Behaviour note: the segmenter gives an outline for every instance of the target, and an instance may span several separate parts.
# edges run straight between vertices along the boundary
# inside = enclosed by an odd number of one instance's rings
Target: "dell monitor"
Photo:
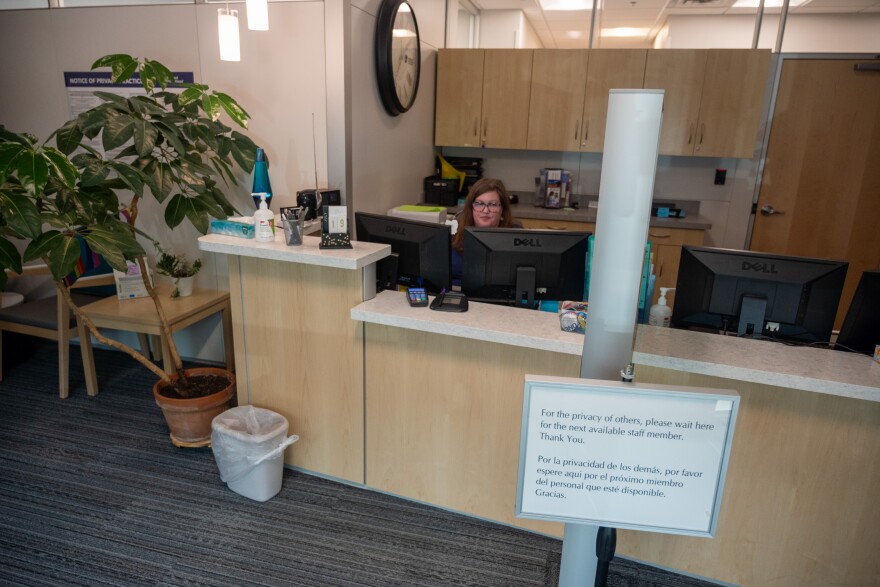
[[[880,270],[863,272],[835,344],[836,349],[873,355],[875,346],[880,344]]]
[[[431,223],[361,212],[355,212],[356,238],[360,241],[391,245],[392,256],[382,260],[377,264],[377,276],[379,283],[379,289],[394,289],[397,285],[422,287],[435,294],[451,287],[451,234],[450,227],[444,224]]]
[[[701,329],[756,338],[775,338],[804,343],[829,342],[848,266],[848,262],[842,261],[787,256],[739,250],[689,246],[683,246],[681,255],[672,316],[672,326],[680,328]]]
[[[536,300],[583,300],[589,232],[532,230],[511,228],[480,229],[471,227],[465,230],[463,259],[462,290],[468,297],[502,302],[515,306],[533,308]]]

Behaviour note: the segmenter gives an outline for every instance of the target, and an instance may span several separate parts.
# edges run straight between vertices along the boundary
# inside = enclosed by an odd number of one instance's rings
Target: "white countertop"
[[[215,234],[204,235],[198,239],[199,249],[204,251],[298,263],[353,270],[362,268],[390,255],[391,249],[389,245],[352,241],[352,249],[319,249],[320,237],[304,236],[302,245],[286,245],[283,231],[277,229],[274,242],[264,243],[251,239]]]
[[[880,365],[867,356],[824,349],[794,346],[773,342],[639,325],[633,361],[638,364],[776,386],[880,402]],[[383,291],[376,297],[351,309],[351,319],[365,322],[581,356],[584,339],[582,335],[561,331],[556,313],[532,311],[487,304],[471,303],[467,313],[437,312],[426,307],[411,308],[402,292]]]

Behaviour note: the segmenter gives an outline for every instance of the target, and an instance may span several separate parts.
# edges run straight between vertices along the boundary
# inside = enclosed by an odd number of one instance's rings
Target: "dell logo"
[[[536,238],[514,238],[514,247],[542,247],[540,240]]]
[[[742,268],[745,272],[751,270],[751,271],[764,273],[771,274],[778,274],[774,264],[764,263],[751,263],[743,260],[742,264]]]
[[[388,233],[390,232],[401,235],[401,236],[405,236],[406,232],[404,227],[398,226],[386,226],[385,232]]]

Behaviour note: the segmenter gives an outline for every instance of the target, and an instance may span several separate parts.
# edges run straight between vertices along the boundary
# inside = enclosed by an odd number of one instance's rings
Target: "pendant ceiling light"
[[[238,10],[231,10],[227,8],[218,8],[218,30],[220,53],[220,59],[224,61],[240,61],[240,48],[238,18]]]
[[[248,29],[252,30],[265,31],[269,30],[268,11],[268,0],[247,0],[246,4],[247,12]]]

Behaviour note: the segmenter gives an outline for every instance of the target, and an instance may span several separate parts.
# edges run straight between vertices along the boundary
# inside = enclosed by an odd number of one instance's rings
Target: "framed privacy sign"
[[[715,533],[740,397],[735,391],[527,375],[525,381],[516,516],[527,518],[679,534],[713,537]]]

